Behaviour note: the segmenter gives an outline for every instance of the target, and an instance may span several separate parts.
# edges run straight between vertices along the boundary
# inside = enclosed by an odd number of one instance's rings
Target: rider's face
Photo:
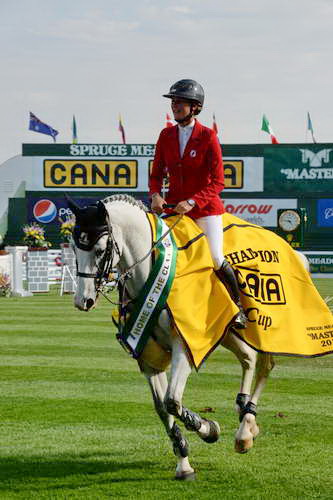
[[[174,117],[175,120],[181,120],[190,114],[191,110],[191,104],[189,101],[185,101],[177,98],[173,98],[171,101],[171,107]]]

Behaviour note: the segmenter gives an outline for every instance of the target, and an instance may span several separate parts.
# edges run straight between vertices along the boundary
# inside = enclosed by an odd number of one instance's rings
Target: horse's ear
[[[81,207],[73,201],[67,193],[65,193],[65,197],[67,201],[68,206],[74,214],[76,216],[78,216],[81,210]]]
[[[108,213],[106,209],[105,205],[102,201],[98,201],[97,204],[97,212],[98,216],[101,220],[106,221],[108,216]]]

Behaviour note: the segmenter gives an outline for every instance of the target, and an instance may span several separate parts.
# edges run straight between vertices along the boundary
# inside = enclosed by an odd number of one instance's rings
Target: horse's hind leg
[[[268,353],[259,353],[258,356],[256,375],[256,380],[254,390],[251,397],[251,402],[256,405],[265,386],[270,373],[274,367],[275,363],[272,355]]]
[[[165,427],[167,433],[172,443],[174,453],[178,460],[176,470],[176,479],[190,480],[195,478],[195,473],[189,462],[188,455],[189,451],[188,442],[183,436],[178,426],[175,421],[173,416],[168,413],[163,402],[168,386],[168,380],[165,372],[159,372],[151,368],[147,364],[142,364],[141,367],[149,384],[152,393],[155,409]]]
[[[236,434],[235,450],[240,453],[245,453],[251,449],[253,445],[253,441],[259,433],[259,429],[256,422],[256,410],[258,401],[267,381],[269,375],[274,366],[274,363],[272,355],[267,353],[259,353],[258,357],[256,375],[255,387],[250,399],[240,413],[240,426]]]
[[[237,336],[230,332],[222,341],[222,345],[234,353],[240,362],[242,367],[242,376],[240,390],[236,398],[236,410],[240,417],[240,425],[235,437],[235,450],[240,453],[244,453],[250,449],[253,445],[253,441],[259,433],[259,428],[257,425],[255,415],[255,406],[252,401],[251,393],[251,389],[256,367],[257,357],[257,352],[249,346]]]
[[[165,404],[168,412],[183,422],[187,430],[194,431],[198,434],[200,438],[209,443],[212,443],[218,440],[220,433],[220,428],[218,423],[201,417],[200,415],[190,410],[182,405],[182,399],[188,377],[191,372],[191,367],[180,339],[173,338],[172,355],[171,378],[165,399]]]

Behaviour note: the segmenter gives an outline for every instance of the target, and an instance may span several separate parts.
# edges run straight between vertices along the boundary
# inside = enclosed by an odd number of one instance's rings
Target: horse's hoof
[[[177,480],[188,481],[192,481],[196,480],[196,477],[195,472],[184,472],[178,475],[176,473],[175,479]]]
[[[209,434],[206,436],[201,439],[207,443],[213,443],[217,441],[218,441],[221,431],[218,422],[214,421],[207,420],[205,419],[209,424]]]
[[[256,423],[251,427],[250,432],[252,433],[253,439],[254,441],[258,435],[260,431],[259,427]]]
[[[248,452],[253,446],[253,437],[251,436],[250,438],[246,439],[236,439],[235,442],[235,450],[237,453],[244,454]]]

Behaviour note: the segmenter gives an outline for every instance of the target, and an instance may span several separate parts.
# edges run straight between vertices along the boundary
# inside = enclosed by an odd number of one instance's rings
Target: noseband
[[[77,259],[76,258],[77,272],[77,277],[90,278],[95,279],[95,289],[96,293],[100,292],[103,284],[108,281],[109,273],[110,275],[112,269],[115,255],[120,259],[120,252],[118,244],[114,236],[112,226],[107,219],[107,226],[103,226],[99,231],[95,232],[92,241],[84,240],[80,237],[78,237],[79,231],[74,236],[74,240],[77,247],[83,250],[90,251],[103,236],[107,235],[107,242],[105,251],[103,253],[102,259],[99,265],[96,273],[88,273],[80,272],[78,269]],[[89,234],[89,230],[87,233],[83,232],[80,234]]]

